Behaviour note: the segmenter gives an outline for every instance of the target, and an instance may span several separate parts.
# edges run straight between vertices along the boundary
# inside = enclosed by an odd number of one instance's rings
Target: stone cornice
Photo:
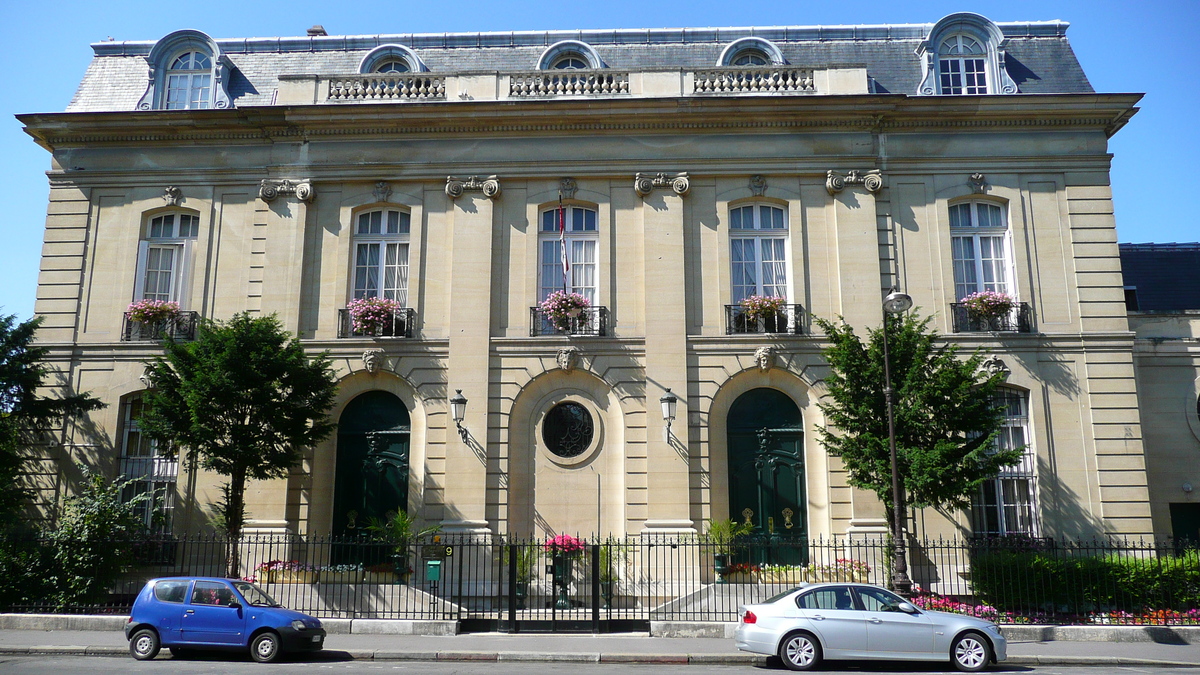
[[[545,101],[514,101],[459,103],[404,103],[402,117],[396,104],[283,106],[214,111],[171,111],[31,114],[18,116],[28,133],[47,149],[93,145],[131,145],[177,143],[261,144],[326,138],[488,135],[501,136],[578,132],[590,134],[643,132],[692,134],[706,130],[828,130],[903,133],[934,129],[1001,129],[1094,128],[1111,135],[1135,113],[1138,94],[1070,94],[981,97],[909,97],[902,95],[877,95],[822,97],[697,97]]]

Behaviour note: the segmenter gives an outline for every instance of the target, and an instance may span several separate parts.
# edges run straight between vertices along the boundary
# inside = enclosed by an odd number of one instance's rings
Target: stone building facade
[[[789,536],[884,532],[883,510],[874,496],[848,487],[841,465],[816,442],[824,365],[808,314],[843,317],[860,331],[882,323],[881,297],[894,286],[909,292],[946,338],[1008,372],[1006,442],[1027,445],[1026,461],[987,486],[973,514],[914,514],[916,534],[1169,535],[1152,510],[1139,402],[1134,337],[1126,315],[1109,178],[1108,140],[1136,111],[1137,95],[1094,93],[1058,22],[1000,24],[964,12],[927,25],[394,35],[223,40],[183,30],[152,42],[102,42],[66,112],[20,116],[29,134],[52,153],[50,198],[36,312],[46,318],[39,334],[64,382],[109,403],[43,449],[36,479],[45,506],[70,492],[77,460],[143,480],[144,489],[167,488],[161,508],[176,532],[203,530],[221,479],[158,457],[136,427],[144,361],[160,352],[155,332],[128,320],[127,305],[142,298],[177,301],[184,313],[170,328],[186,340],[196,318],[225,319],[239,312],[273,314],[313,352],[330,351],[339,376],[338,433],[311,451],[288,479],[253,484],[248,502],[252,527],[265,532],[350,533],[375,513],[402,507],[454,533],[693,533],[708,518],[736,517]],[[393,298],[403,309],[373,336],[354,330],[347,303],[373,296]],[[957,300],[980,290],[1004,290],[1020,302],[1009,315],[982,324],[962,312]],[[563,283],[569,290],[588,297],[591,308],[559,325],[536,308]],[[753,295],[783,297],[781,315],[747,317],[739,301]],[[466,402],[461,422],[453,419],[450,400],[459,391]],[[679,398],[673,421],[659,404],[668,391]],[[756,470],[754,460],[770,454],[776,471]]]

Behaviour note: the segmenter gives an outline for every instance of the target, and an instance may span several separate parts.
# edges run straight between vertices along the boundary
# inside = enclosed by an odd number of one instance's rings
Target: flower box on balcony
[[[356,325],[349,309],[338,309],[338,338],[412,338],[415,321],[415,309],[399,307],[395,309],[382,321]]]
[[[736,305],[726,305],[726,334],[790,334],[799,335],[805,333],[805,312],[801,304],[782,304],[777,311],[757,312],[748,311],[741,303]]]

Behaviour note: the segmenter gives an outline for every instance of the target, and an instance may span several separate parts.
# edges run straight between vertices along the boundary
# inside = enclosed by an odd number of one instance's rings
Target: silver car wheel
[[[961,636],[956,642],[953,654],[956,666],[961,670],[972,672],[982,670],[987,664],[989,660],[989,648],[978,636],[971,634]]]
[[[797,634],[787,638],[779,655],[789,669],[798,670],[806,670],[814,667],[819,659],[819,648],[810,636],[803,634]]]
[[[141,635],[135,642],[135,650],[139,656],[143,656],[149,654],[153,648],[153,639],[147,635]]]

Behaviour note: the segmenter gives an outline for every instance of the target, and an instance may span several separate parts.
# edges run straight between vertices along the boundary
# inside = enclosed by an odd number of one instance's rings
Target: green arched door
[[[385,519],[388,513],[407,508],[409,468],[409,441],[410,419],[408,410],[395,395],[382,391],[372,391],[359,395],[348,404],[339,419],[332,530],[335,535],[354,535],[363,531],[372,518]]]
[[[749,562],[779,564],[803,564],[807,558],[806,545],[807,525],[803,446],[803,423],[800,411],[790,398],[778,390],[759,388],[744,393],[731,406],[727,421],[730,519],[755,525],[755,539],[768,545],[761,548],[757,547]]]

